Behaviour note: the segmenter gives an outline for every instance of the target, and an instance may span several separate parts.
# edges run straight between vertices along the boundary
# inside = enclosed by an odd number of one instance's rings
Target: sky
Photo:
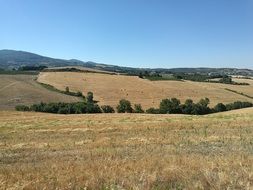
[[[108,64],[133,67],[150,68],[200,67],[220,67],[253,68],[253,0],[0,0],[0,49],[10,49],[27,51],[56,58],[69,59],[78,59],[84,61],[91,61]]]

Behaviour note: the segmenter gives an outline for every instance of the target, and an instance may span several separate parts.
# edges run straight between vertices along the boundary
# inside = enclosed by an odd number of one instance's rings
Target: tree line
[[[249,83],[241,82],[237,82],[233,81],[231,76],[220,74],[216,74],[210,75],[206,73],[202,74],[194,73],[174,73],[170,74],[170,77],[169,77],[160,73],[154,72],[150,72],[144,71],[146,72],[140,72],[138,76],[140,77],[138,78],[142,78],[154,81],[157,80],[170,80],[181,81],[186,80],[198,82],[202,82],[219,83],[237,85],[249,85]],[[219,79],[217,80],[211,80],[213,79]]]
[[[30,106],[22,105],[17,105],[16,108],[17,111],[28,111],[41,112],[63,114],[74,114],[97,113],[116,113],[114,112],[123,113],[138,113],[161,114],[181,114],[198,115],[202,115],[238,109],[249,107],[253,107],[253,104],[249,102],[245,102],[237,101],[233,103],[226,104],[218,103],[215,107],[211,108],[208,106],[211,101],[207,98],[201,99],[199,102],[195,103],[191,99],[187,99],[184,103],[181,103],[179,99],[175,98],[167,99],[163,99],[160,103],[159,108],[150,108],[144,111],[141,104],[136,104],[132,105],[130,101],[125,99],[121,99],[116,107],[116,111],[111,105],[105,105],[99,106],[93,98],[93,92],[88,92],[86,96],[82,96],[84,97],[84,102],[66,103],[61,102],[53,103],[44,103],[42,102],[38,104],[34,104]]]

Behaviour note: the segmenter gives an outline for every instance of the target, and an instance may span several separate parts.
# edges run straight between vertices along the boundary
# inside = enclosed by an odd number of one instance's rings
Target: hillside
[[[44,83],[52,85],[61,90],[63,90],[68,86],[71,91],[81,91],[85,94],[89,91],[93,92],[96,100],[98,100],[100,105],[107,104],[115,107],[120,99],[124,98],[130,100],[133,104],[140,103],[144,108],[157,107],[162,99],[175,97],[180,99],[183,102],[189,98],[193,99],[194,101],[198,101],[202,98],[207,97],[211,100],[211,107],[220,102],[229,103],[239,100],[253,102],[253,99],[244,96],[227,90],[225,89],[229,89],[244,93],[253,97],[253,80],[243,79],[236,79],[239,81],[241,80],[246,81],[251,84],[246,86],[211,83],[184,81],[151,81],[139,78],[135,76],[110,75],[106,74],[90,73],[64,72],[41,72],[38,78],[38,81]]]
[[[81,100],[76,97],[74,97],[62,94],[57,92],[51,91],[43,87],[35,81],[36,76],[30,75],[0,75],[0,110],[11,110],[15,109],[15,106],[18,105],[22,104],[29,105],[36,103],[40,103],[41,101],[46,102],[54,102],[58,101],[69,102],[75,102]]]
[[[150,72],[163,73],[197,73],[204,74],[202,73],[208,74],[212,73],[219,74],[236,75],[253,76],[253,70],[247,69],[225,68],[171,68],[173,69],[167,68],[135,68],[119,66],[115,65],[105,64],[92,62],[90,61],[86,62],[75,59],[68,60],[51,58],[24,51],[6,50],[0,50],[0,69],[9,69],[18,68],[22,66],[37,66],[42,65],[50,67],[71,66],[83,66],[89,68],[101,70],[106,71],[122,73],[127,73],[133,75],[137,75],[141,72],[145,72],[146,71]]]
[[[6,50],[0,50],[0,68],[8,69],[9,68],[17,68],[23,66],[36,66],[43,65],[51,67],[54,66],[62,66],[71,65],[72,63],[77,65],[80,62],[76,61],[69,61],[60,59],[56,59],[43,56],[32,53],[22,51]]]
[[[164,189],[252,189],[253,158],[252,154],[253,118],[253,108],[203,116],[122,114],[72,115],[59,115],[40,113],[0,112],[0,158],[0,189],[39,189],[64,189],[68,186],[68,189],[137,189],[141,190]]]

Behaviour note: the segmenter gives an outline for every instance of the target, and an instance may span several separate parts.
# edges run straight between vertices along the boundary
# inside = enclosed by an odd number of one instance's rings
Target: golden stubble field
[[[161,115],[135,114],[106,114],[84,115],[57,115],[41,113],[0,112],[0,189],[138,189],[142,190],[159,189],[253,189],[253,108],[245,109],[205,116]]]
[[[14,110],[16,105],[21,104],[30,105],[36,103],[40,103],[41,101],[46,102],[57,102],[61,101],[66,102],[75,102],[80,101],[77,97],[73,97],[58,93],[59,92],[50,91],[43,87],[35,81],[36,77],[37,76],[29,75],[0,75],[0,110]]]
[[[225,90],[227,88],[241,92],[253,96],[253,85],[252,80],[247,80],[251,84],[248,86],[230,85],[222,84],[185,81],[186,82],[174,81],[152,81],[146,80],[133,76],[111,75],[106,74],[90,73],[64,72],[41,72],[38,78],[38,81],[44,83],[52,85],[64,91],[67,85],[72,91],[82,91],[85,95],[88,91],[92,91],[96,100],[98,100],[100,105],[107,104],[115,107],[118,103],[120,99],[124,98],[129,100],[134,104],[139,103],[146,109],[152,107],[158,107],[161,100],[165,98],[170,98],[174,97],[179,98],[183,103],[186,99],[190,98],[197,102],[202,98],[208,97],[211,101],[211,107],[221,102],[224,103],[230,103],[239,100],[252,102],[253,100],[244,96]]]

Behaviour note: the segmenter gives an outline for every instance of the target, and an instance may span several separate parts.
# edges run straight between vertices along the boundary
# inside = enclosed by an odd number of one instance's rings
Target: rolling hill
[[[17,68],[23,66],[34,66],[43,65],[51,67],[58,66],[64,66],[73,64],[74,65],[78,65],[80,62],[77,60],[70,60],[56,59],[43,56],[32,53],[22,51],[6,50],[0,50],[0,67],[5,69],[12,68]]]
[[[68,60],[51,58],[24,51],[6,50],[0,50],[0,68],[5,69],[9,69],[18,68],[22,66],[35,66],[44,65],[49,67],[72,66],[83,66],[88,68],[97,69],[105,71],[117,72],[122,73],[137,74],[145,71],[163,73],[214,73],[225,74],[238,75],[253,76],[253,70],[247,69],[225,68],[171,68],[173,69],[165,68],[137,68],[125,67],[107,64],[97,63],[90,61],[86,62],[75,59]]]
[[[67,102],[75,102],[80,101],[80,99],[76,97],[70,96],[49,90],[45,88],[39,84],[35,81],[36,77],[37,76],[29,75],[0,75],[0,110],[14,110],[16,105],[24,104],[26,105],[30,105],[35,103],[46,102],[54,102],[58,101]]]
[[[85,95],[88,91],[92,91],[96,100],[98,100],[100,105],[107,104],[116,107],[120,99],[124,98],[129,100],[134,104],[140,103],[144,108],[157,107],[162,99],[175,97],[180,99],[183,103],[188,98],[192,98],[195,102],[200,100],[202,98],[208,97],[211,102],[211,107],[221,102],[224,103],[229,103],[240,100],[252,102],[252,99],[228,90],[227,89],[238,91],[253,97],[253,80],[247,79],[237,79],[237,81],[247,81],[250,85],[243,86],[239,85],[232,85],[216,83],[195,82],[189,81],[151,81],[134,76],[113,75],[98,73],[61,72],[41,72],[38,78],[39,82],[52,85],[58,89],[63,90],[68,86],[72,92],[82,91]]]

